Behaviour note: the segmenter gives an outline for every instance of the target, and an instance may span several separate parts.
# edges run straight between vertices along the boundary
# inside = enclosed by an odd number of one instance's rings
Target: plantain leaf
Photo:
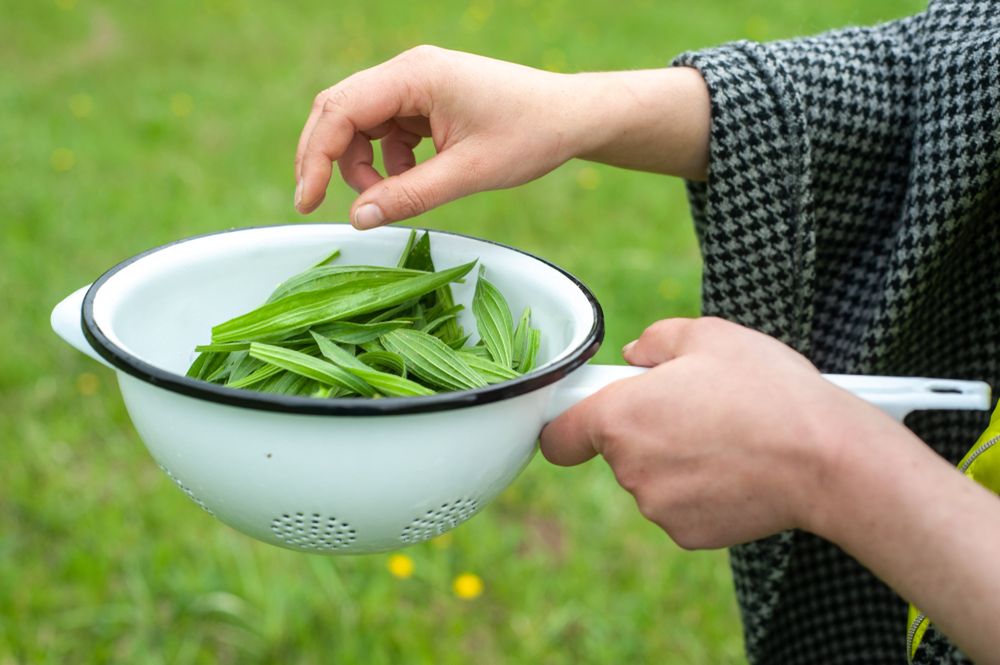
[[[353,282],[362,281],[370,287],[382,284],[390,284],[422,273],[417,271],[371,266],[341,266],[323,265],[308,270],[290,278],[276,288],[265,303],[272,303],[298,293],[322,290]]]
[[[407,263],[411,252],[414,246],[417,234],[416,229],[411,229],[406,243],[397,263],[397,267],[402,268],[407,267]],[[433,267],[429,270],[433,272]]]
[[[311,330],[338,343],[359,345],[376,340],[387,332],[395,329],[412,325],[412,321],[401,319],[396,319],[372,323],[357,323],[342,321],[321,325]]]
[[[409,373],[436,387],[448,390],[462,390],[486,386],[486,381],[461,358],[458,353],[436,337],[419,331],[408,329],[398,329],[388,333],[381,338],[382,343],[385,348],[403,357]]]
[[[540,347],[541,335],[539,329],[531,329],[530,332],[528,348],[519,370],[522,374],[527,373],[534,369],[538,351]]]
[[[513,326],[512,315],[505,299],[498,289],[484,277],[485,270],[481,267],[472,303],[472,307],[480,336],[495,362],[508,368],[512,368],[513,352]]]
[[[475,261],[435,273],[422,273],[393,283],[359,288],[363,279],[328,289],[298,293],[268,304],[216,326],[212,329],[212,342],[256,341],[275,338],[316,325],[388,308],[427,293],[466,274],[474,266]]]
[[[403,377],[374,369],[335,344],[319,335],[313,334],[322,354],[345,371],[365,381],[385,395],[394,396],[423,396],[435,394],[435,391]]]
[[[358,360],[372,368],[392,373],[406,378],[407,374],[406,366],[403,357],[398,354],[387,351],[373,351],[369,352],[364,352],[356,356]]]
[[[481,355],[459,351],[459,356],[489,384],[492,384],[516,378],[521,375],[517,372],[507,368]]]
[[[341,253],[339,249],[334,249],[328,256],[319,262],[312,267],[318,267],[326,265],[331,263],[340,256]]]
[[[299,352],[264,343],[255,342],[251,344],[249,353],[253,357],[299,375],[306,377],[327,385],[332,385],[344,388],[358,394],[370,397],[375,396],[375,391],[372,386],[338,366],[324,360]]]

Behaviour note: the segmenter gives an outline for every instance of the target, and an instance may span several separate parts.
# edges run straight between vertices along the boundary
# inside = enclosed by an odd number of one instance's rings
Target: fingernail
[[[627,355],[634,346],[635,345],[637,340],[635,340],[626,344],[622,349],[622,356]]]
[[[383,213],[378,205],[370,203],[359,207],[355,213],[354,226],[360,229],[369,229],[381,225],[385,218]]]
[[[300,179],[297,184],[294,197],[294,205],[296,209],[299,209],[301,203],[303,187],[303,181],[304,180]]]

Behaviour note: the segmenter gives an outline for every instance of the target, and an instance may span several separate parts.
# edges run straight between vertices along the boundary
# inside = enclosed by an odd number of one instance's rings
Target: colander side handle
[[[78,350],[108,367],[114,368],[94,350],[84,336],[82,329],[82,304],[90,285],[86,285],[75,291],[56,305],[51,313],[50,322],[53,329],[62,339]]]
[[[988,410],[991,402],[991,389],[987,383],[980,381],[941,379],[935,378],[824,374],[824,378],[876,406],[901,422],[911,411],[924,410]]]
[[[986,382],[914,377],[899,377],[825,374],[824,378],[878,407],[901,422],[910,412],[917,410],[987,410],[991,403],[990,387]],[[558,384],[547,411],[547,421],[551,421],[575,404],[613,382],[641,375],[648,369],[629,366],[585,365],[572,373]]]

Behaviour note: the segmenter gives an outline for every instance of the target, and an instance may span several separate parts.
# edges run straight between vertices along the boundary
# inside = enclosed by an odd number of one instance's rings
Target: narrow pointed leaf
[[[395,320],[383,321],[375,323],[356,323],[343,321],[317,326],[312,330],[323,336],[339,343],[359,345],[376,340],[386,333],[392,330],[412,325],[412,321],[396,319]]]
[[[521,374],[480,355],[460,351],[459,354],[461,358],[489,384],[492,384],[516,378]]]
[[[480,336],[495,362],[509,368],[512,366],[513,348],[513,326],[512,315],[505,299],[498,289],[484,277],[484,270],[481,269],[473,299],[472,306]]]
[[[435,394],[433,390],[400,376],[375,369],[367,365],[332,342],[318,335],[314,335],[321,352],[326,357],[345,371],[365,381],[385,395],[394,396],[423,396]]]
[[[263,343],[254,342],[250,348],[250,355],[263,361],[328,385],[334,385],[346,388],[359,394],[371,397],[375,395],[375,390],[368,384],[354,375],[347,372],[342,368],[327,361],[312,357],[306,354]]]
[[[386,349],[402,356],[405,360],[408,371],[431,385],[450,390],[469,389],[486,386],[486,381],[460,357],[457,352],[435,337],[419,331],[407,329],[397,329],[380,338]]]
[[[318,324],[339,320],[393,306],[433,290],[463,276],[471,269],[475,261],[435,273],[419,274],[391,284],[385,284],[358,291],[355,282],[330,289],[299,293],[265,305],[258,309],[214,327],[212,331],[212,342],[219,343],[237,341],[255,341],[288,334]]]

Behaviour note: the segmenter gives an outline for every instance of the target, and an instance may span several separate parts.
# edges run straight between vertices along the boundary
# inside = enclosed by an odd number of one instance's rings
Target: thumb
[[[626,345],[622,350],[623,358],[631,365],[643,367],[652,367],[669,361],[684,353],[689,345],[691,340],[692,329],[695,324],[696,319],[680,318],[672,318],[658,321],[646,328],[638,339]]]
[[[366,229],[413,217],[450,201],[472,193],[478,189],[465,161],[452,150],[446,150],[398,175],[386,178],[368,188],[357,198],[352,207],[350,217],[352,224],[359,229]]]

